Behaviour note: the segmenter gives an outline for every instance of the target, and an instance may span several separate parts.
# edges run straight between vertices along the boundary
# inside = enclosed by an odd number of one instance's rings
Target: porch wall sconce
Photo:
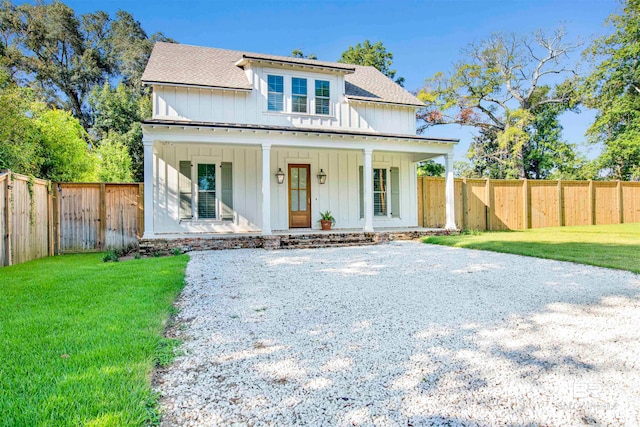
[[[326,180],[327,174],[321,169],[317,176],[319,184],[325,184],[326,182]]]
[[[283,184],[284,182],[285,175],[281,168],[279,168],[277,173],[274,175],[276,175],[278,184]]]

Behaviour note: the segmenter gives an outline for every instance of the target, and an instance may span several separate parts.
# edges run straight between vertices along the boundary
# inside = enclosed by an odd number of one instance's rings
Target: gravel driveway
[[[640,276],[630,273],[540,259],[406,242],[398,242],[377,246],[279,251],[237,250],[193,253],[187,272],[187,284],[180,299],[177,334],[183,341],[183,355],[156,377],[156,388],[162,395],[163,425],[444,425],[448,426],[469,425],[640,425]]]

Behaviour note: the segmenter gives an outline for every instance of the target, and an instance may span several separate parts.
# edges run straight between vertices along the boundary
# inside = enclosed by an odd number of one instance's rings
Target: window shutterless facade
[[[301,113],[307,113],[307,79],[292,77],[292,112]]]
[[[315,114],[321,114],[326,115],[330,114],[330,85],[329,81],[319,80],[315,80]]]
[[[277,111],[281,112],[284,111],[284,80],[283,76],[269,75],[267,76],[268,84],[268,111]]]

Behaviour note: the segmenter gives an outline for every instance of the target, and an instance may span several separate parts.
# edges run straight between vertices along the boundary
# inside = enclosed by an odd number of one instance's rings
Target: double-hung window
[[[301,113],[307,113],[307,79],[292,77],[292,112]]]
[[[233,220],[234,216],[233,203],[233,168],[231,162],[223,162],[219,164],[209,163],[200,163],[188,161],[180,161],[178,181],[179,189],[179,217],[180,221],[197,220]]]
[[[321,114],[326,115],[330,114],[330,86],[329,81],[319,80],[315,80],[315,114]]]
[[[374,216],[387,216],[387,203],[388,199],[387,194],[387,169],[377,168],[373,168],[373,198]]]
[[[269,75],[267,76],[268,82],[268,111],[284,111],[284,80],[283,76]]]
[[[197,205],[198,219],[215,219],[217,214],[216,211],[216,168],[214,164],[197,164]]]
[[[383,217],[400,218],[400,176],[398,167],[382,168],[373,168],[373,215],[376,217]],[[360,217],[364,219],[364,180],[363,167],[359,166]]]

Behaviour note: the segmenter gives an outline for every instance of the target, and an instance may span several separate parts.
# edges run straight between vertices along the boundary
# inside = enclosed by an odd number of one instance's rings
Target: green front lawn
[[[423,242],[465,248],[486,250],[566,261],[631,271],[640,274],[640,222],[632,224],[565,227],[547,228],[508,232],[491,232],[471,233],[454,236],[439,236],[424,238]]]
[[[157,397],[151,388],[151,375],[155,363],[166,359],[173,346],[162,334],[176,297],[183,286],[187,256],[134,260],[115,263],[103,263],[101,253],[52,257],[0,269],[0,426],[64,426],[68,425],[113,426],[150,424],[158,421]]]

